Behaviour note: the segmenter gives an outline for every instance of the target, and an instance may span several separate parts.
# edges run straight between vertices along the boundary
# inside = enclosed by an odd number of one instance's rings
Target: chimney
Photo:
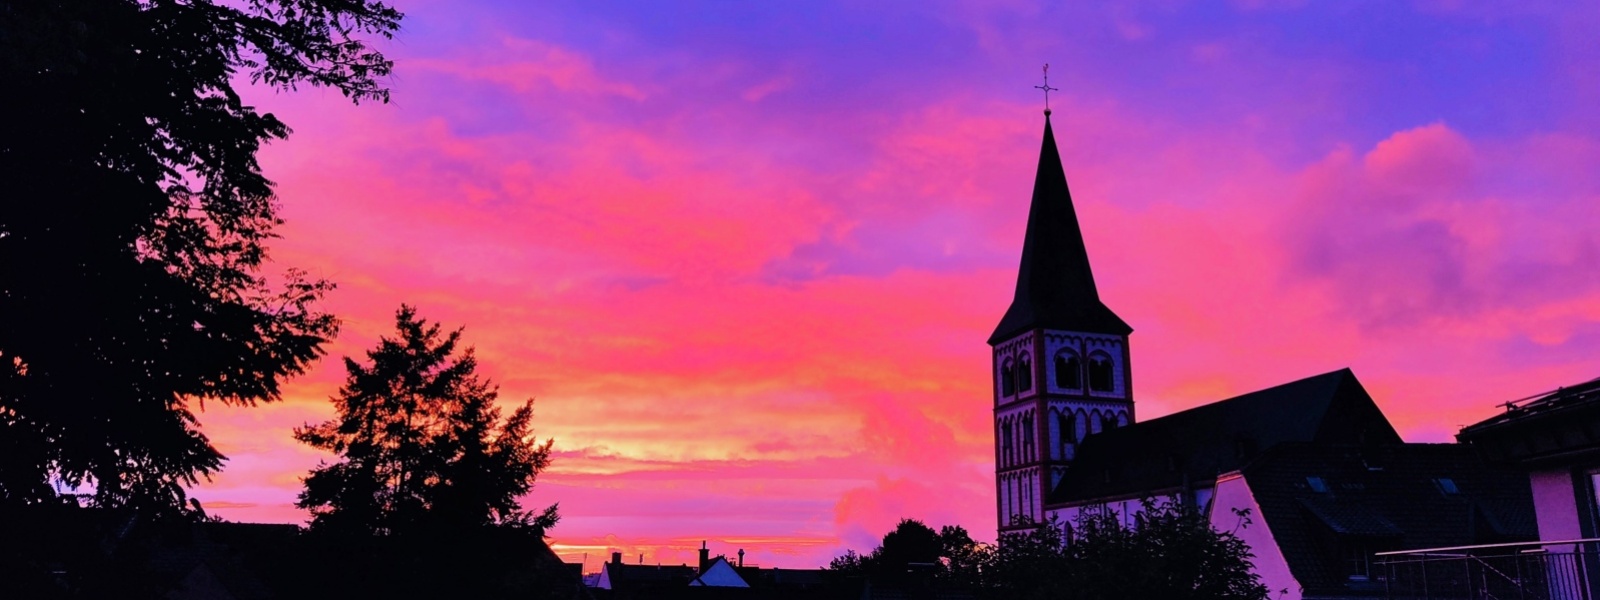
[[[709,552],[706,541],[703,540],[701,549],[699,549],[699,570],[703,572],[710,564]]]
[[[621,552],[613,552],[611,561],[612,563],[618,565],[622,564],[622,556]]]

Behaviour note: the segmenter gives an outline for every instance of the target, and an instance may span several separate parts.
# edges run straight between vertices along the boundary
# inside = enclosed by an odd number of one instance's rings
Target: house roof
[[[624,590],[640,587],[650,587],[666,585],[674,587],[686,587],[697,575],[696,569],[685,565],[673,566],[631,564],[608,562],[603,566],[603,577],[609,584],[611,590]]]
[[[1121,496],[1132,496],[1214,480],[1220,474],[1237,470],[1264,450],[1285,442],[1356,443],[1401,443],[1399,436],[1349,369],[1341,369],[1090,436],[1084,440],[1064,477],[1048,497],[1048,504],[1086,502]]]
[[[724,556],[718,556],[713,559],[687,584],[693,587],[712,587],[747,588],[751,586]]]
[[[1557,463],[1578,461],[1600,456],[1600,378],[1519,400],[1506,403],[1504,412],[1462,429],[1457,437],[1459,441],[1473,445],[1491,460],[1530,463]]]
[[[991,346],[1030,329],[1045,328],[1127,336],[1133,329],[1099,300],[1089,261],[1049,119],[1047,114],[1043,138],[1013,301],[989,339]]]
[[[1537,537],[1527,476],[1513,469],[1486,463],[1468,446],[1457,444],[1422,444],[1368,445],[1289,443],[1275,446],[1241,471],[1261,511],[1249,527],[1267,526],[1294,576],[1310,595],[1348,593],[1361,583],[1349,580],[1347,548],[1359,546],[1367,552],[1531,540]]]

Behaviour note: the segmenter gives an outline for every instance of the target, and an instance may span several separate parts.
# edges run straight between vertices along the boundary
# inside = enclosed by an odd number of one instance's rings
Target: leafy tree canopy
[[[530,490],[538,473],[548,466],[552,439],[538,444],[531,434],[532,400],[526,401],[504,420],[495,404],[498,396],[495,386],[475,373],[477,363],[471,348],[457,354],[462,330],[443,332],[440,326],[419,318],[413,308],[403,305],[396,315],[397,338],[384,337],[367,355],[370,365],[346,357],[347,381],[333,399],[338,415],[329,421],[296,429],[296,439],[339,456],[338,462],[321,464],[306,479],[298,504],[313,513],[313,530],[389,534],[490,525],[525,527],[541,532],[558,518],[554,504],[538,515],[522,510],[517,498]]]
[[[288,136],[286,124],[243,103],[234,86],[241,76],[279,90],[306,84],[336,89],[354,101],[388,99],[381,82],[393,65],[365,40],[392,36],[402,15],[377,0],[20,0],[0,5],[0,193],[0,378],[0,503],[23,505],[59,501],[54,483],[93,486],[93,504],[170,513],[185,505],[184,487],[217,470],[224,458],[199,430],[191,408],[207,400],[242,405],[279,399],[281,382],[305,369],[336,331],[337,321],[316,307],[329,284],[291,270],[270,282],[264,270],[267,243],[279,222],[271,185],[255,159],[263,142]]]
[[[1105,600],[1131,598],[1159,598],[1173,600],[1264,600],[1269,593],[1252,571],[1250,548],[1232,532],[1214,530],[1205,514],[1180,503],[1145,501],[1141,511],[1128,518],[1108,511],[1085,515],[1070,527],[1055,522],[1036,524],[1023,533],[1009,534],[997,545],[975,543],[960,527],[946,527],[936,535],[939,560],[923,585],[969,591],[979,598],[1041,600]],[[864,556],[851,551],[833,560],[829,568],[903,586],[905,578],[885,556],[906,556],[909,549],[924,552],[934,546],[927,541],[932,530],[919,522],[907,520],[885,537],[883,546]],[[1249,526],[1248,514],[1240,514],[1240,527]],[[917,542],[895,549],[906,540]]]
[[[987,547],[975,543],[966,530],[959,526],[944,526],[938,532],[917,519],[902,519],[895,528],[883,537],[881,545],[865,555],[851,551],[830,561],[829,569],[863,577],[894,587],[923,587],[936,581],[964,587],[976,581],[978,567]]]

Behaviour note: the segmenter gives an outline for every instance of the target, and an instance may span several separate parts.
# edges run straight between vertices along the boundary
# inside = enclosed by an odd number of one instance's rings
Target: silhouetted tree
[[[973,586],[983,589],[989,598],[1016,598],[1020,600],[1033,600],[1079,598],[1077,572],[1067,554],[1067,540],[1062,531],[1054,522],[1033,527],[1022,533],[1009,533],[997,546],[987,547],[982,561],[981,578]],[[1033,524],[1026,517],[1022,517],[1021,525]]]
[[[1103,600],[1133,598],[1159,598],[1173,600],[1264,600],[1268,592],[1251,569],[1251,550],[1231,531],[1217,531],[1203,513],[1182,504],[1146,502],[1141,511],[1127,518],[1109,511],[1084,515],[1067,534],[1060,523],[1019,523],[1030,528],[1018,533],[1008,533],[996,546],[973,542],[963,529],[946,527],[938,534],[940,549],[936,576],[949,588],[967,590],[982,598],[1033,600]],[[849,552],[833,560],[829,568],[880,580],[895,571],[881,560],[888,552],[890,538],[908,527],[906,521],[886,538],[884,546],[866,555]],[[910,520],[925,531],[899,538],[925,540],[930,529]],[[1249,526],[1248,514],[1240,513],[1240,527]]]
[[[346,357],[347,381],[333,400],[339,414],[332,420],[295,429],[296,439],[340,456],[338,462],[322,464],[307,477],[297,505],[312,510],[314,529],[385,534],[494,525],[525,527],[540,532],[557,521],[556,505],[536,515],[522,510],[517,499],[530,489],[538,473],[549,464],[551,439],[539,445],[531,434],[532,400],[526,402],[502,420],[495,387],[475,373],[477,363],[470,347],[456,356],[462,330],[443,333],[439,325],[418,318],[413,308],[403,305],[396,315],[397,338],[384,337],[368,355],[370,366]]]
[[[881,545],[865,555],[850,550],[831,561],[828,568],[845,574],[867,578],[878,584],[899,588],[910,587],[926,593],[938,586],[964,588],[976,583],[980,566],[986,558],[983,545],[974,542],[964,528],[957,526],[946,526],[937,531],[916,519],[902,519],[894,529],[883,537]]]
[[[1231,531],[1217,531],[1205,514],[1187,504],[1145,501],[1140,510],[1126,519],[1108,511],[1080,519],[1064,552],[1070,575],[1071,593],[1063,597],[1087,600],[1140,597],[1179,600],[1259,600],[1267,598],[1269,592],[1252,570],[1250,548]],[[1249,526],[1248,512],[1240,512],[1239,527]]]
[[[331,87],[355,101],[388,99],[381,82],[392,63],[364,42],[362,36],[391,37],[402,15],[377,0],[73,0],[0,2],[0,239],[0,502],[21,505],[56,501],[55,483],[92,484],[94,505],[139,507],[145,514],[172,513],[186,504],[183,486],[217,470],[224,458],[199,430],[191,411],[195,401],[246,405],[279,399],[281,381],[304,370],[336,330],[337,321],[315,307],[329,285],[291,270],[274,284],[263,271],[267,242],[279,221],[271,186],[255,157],[263,142],[286,137],[290,129],[276,118],[245,105],[233,88],[241,73],[274,88],[291,89],[300,84]]]

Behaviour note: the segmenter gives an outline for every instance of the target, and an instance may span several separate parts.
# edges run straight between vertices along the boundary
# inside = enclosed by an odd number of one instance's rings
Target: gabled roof
[[[1127,336],[1133,330],[1100,301],[1051,126],[1047,114],[1041,150],[1013,301],[989,339],[991,346],[1032,328],[1046,328]]]
[[[1292,574],[1308,594],[1344,596],[1365,584],[1350,581],[1345,548],[1360,546],[1368,552],[1523,541],[1537,538],[1531,494],[1526,475],[1511,468],[1493,466],[1482,460],[1469,445],[1454,444],[1342,445],[1296,443],[1278,445],[1243,469],[1242,474],[1261,511],[1249,527],[1268,527]]]
[[[724,556],[717,556],[687,585],[696,587],[750,588],[749,584],[727,560]]]
[[[1048,497],[1049,504],[1081,502],[1124,496],[1135,496],[1214,480],[1220,474],[1237,470],[1264,451],[1280,443],[1299,442],[1401,444],[1399,436],[1349,369],[1341,369],[1179,412],[1167,416],[1092,435],[1083,442],[1065,476]]]
[[[649,565],[608,562],[603,565],[600,580],[597,585],[603,589],[622,590],[634,590],[640,588],[673,587],[687,587],[689,582],[697,576],[696,570],[685,565],[675,566]]]

